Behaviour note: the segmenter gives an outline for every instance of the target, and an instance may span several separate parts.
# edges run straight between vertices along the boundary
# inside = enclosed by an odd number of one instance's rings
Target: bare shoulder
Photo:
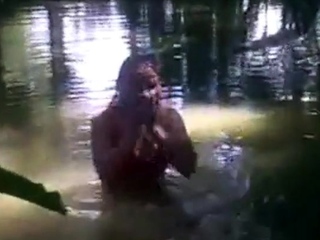
[[[166,118],[169,119],[180,117],[181,117],[179,113],[174,107],[170,106],[161,106],[159,110],[159,113],[160,117]]]
[[[160,108],[159,115],[159,120],[162,125],[168,129],[184,127],[184,123],[182,117],[178,111],[174,108],[170,106],[164,106]]]
[[[112,108],[106,108],[106,109],[97,115],[92,118],[91,120],[91,124],[98,125],[108,125],[114,121],[115,117],[115,116],[114,112]]]

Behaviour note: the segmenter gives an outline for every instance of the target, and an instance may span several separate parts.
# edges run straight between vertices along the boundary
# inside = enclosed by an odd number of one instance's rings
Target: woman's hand
[[[154,134],[155,134],[157,139],[161,141],[166,141],[168,138],[168,134],[163,127],[157,124],[153,127]]]
[[[163,147],[165,139],[166,141],[167,135],[167,134],[163,128],[159,125],[154,126],[153,129],[148,129],[144,124],[141,128],[140,132],[140,136],[136,143],[135,148],[135,155],[141,157],[145,159],[152,159],[152,158],[157,150]]]

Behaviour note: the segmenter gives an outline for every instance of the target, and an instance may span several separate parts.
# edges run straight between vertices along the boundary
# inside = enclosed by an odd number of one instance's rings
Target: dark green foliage
[[[42,184],[32,182],[32,181],[18,174],[0,167],[0,193],[10,195],[35,204],[47,209],[57,212],[64,215],[66,214],[66,209],[62,202],[60,194],[57,192],[48,192]]]
[[[319,121],[319,116],[305,115],[302,110],[294,109],[285,121],[278,113],[273,116],[273,122],[277,122],[280,126],[274,127],[282,130],[277,132],[278,138],[274,139],[267,134],[247,143],[255,148],[257,152],[267,155],[271,152],[277,152],[282,151],[287,153],[278,158],[271,158],[260,160],[264,162],[253,163],[251,182],[252,183],[249,196],[249,202],[253,209],[255,220],[259,223],[270,227],[275,236],[281,235],[287,239],[312,239],[319,232],[318,223],[320,223],[320,208],[319,204],[320,198],[320,182],[318,178],[320,169],[320,151],[319,130],[315,127]],[[271,163],[275,161],[279,161],[279,163]],[[255,160],[259,161],[259,157]]]

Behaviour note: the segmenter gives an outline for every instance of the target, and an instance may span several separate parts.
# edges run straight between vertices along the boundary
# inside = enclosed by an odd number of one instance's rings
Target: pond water
[[[0,195],[0,239],[109,239],[211,239],[213,235],[219,239],[239,239],[240,234],[238,217],[224,206],[228,203],[244,195],[250,184],[248,172],[242,168],[243,159],[251,157],[250,149],[242,147],[241,136],[257,136],[262,132],[269,132],[276,140],[279,129],[266,127],[267,124],[276,125],[277,121],[268,118],[271,109],[259,111],[248,104],[241,104],[235,107],[222,107],[185,101],[184,91],[188,86],[188,71],[186,63],[186,53],[177,47],[173,65],[177,71],[170,76],[170,88],[167,84],[164,88],[170,102],[180,111],[193,138],[200,156],[198,173],[188,182],[181,178],[168,173],[168,187],[181,208],[188,216],[199,219],[200,226],[190,229],[175,208],[161,210],[150,207],[123,207],[113,216],[94,221],[98,202],[94,197],[97,189],[88,183],[97,179],[91,163],[91,157],[89,135],[89,124],[90,118],[105,108],[114,93],[115,80],[122,61],[130,54],[130,23],[124,12],[124,4],[113,1],[106,3],[96,2],[88,3],[79,1],[75,2],[44,3],[20,8],[14,17],[1,21],[0,41],[0,85],[0,138],[1,166],[18,172],[36,181],[43,182],[48,188],[61,191],[67,203],[72,205],[74,200],[69,197],[83,194],[80,198],[94,200],[95,207],[74,210],[70,217],[61,217],[10,197]],[[140,16],[136,30],[138,44],[141,51],[148,51],[153,46],[149,28],[154,20],[149,19],[156,7],[141,3],[139,10]],[[266,22],[270,23],[267,28],[268,34],[274,34],[280,27],[281,5],[271,5],[267,13],[262,9],[251,35],[252,41],[262,37]],[[175,7],[170,1],[165,1],[164,10],[165,28],[169,32],[180,28],[177,18],[183,9]],[[269,157],[276,159],[290,151],[286,149],[254,156],[263,159]],[[274,76],[275,92],[283,92],[283,79]],[[242,91],[236,86],[232,89],[235,95]],[[287,117],[281,115],[278,121],[288,121]],[[248,59],[259,58],[255,55],[247,55]],[[263,229],[264,234],[268,235],[267,230]],[[268,19],[273,19],[272,24]]]

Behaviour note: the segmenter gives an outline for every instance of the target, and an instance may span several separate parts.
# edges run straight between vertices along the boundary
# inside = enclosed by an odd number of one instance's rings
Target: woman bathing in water
[[[100,114],[92,119],[91,131],[93,162],[101,182],[104,207],[111,206],[115,203],[115,199],[131,196],[143,197],[144,202],[151,195],[159,190],[159,181],[164,175],[166,167],[170,164],[184,176],[188,178],[194,173],[197,162],[197,157],[180,114],[174,108],[160,104],[161,88],[158,72],[159,66],[151,56],[130,56],[123,63],[117,80],[116,93],[108,107]]]

